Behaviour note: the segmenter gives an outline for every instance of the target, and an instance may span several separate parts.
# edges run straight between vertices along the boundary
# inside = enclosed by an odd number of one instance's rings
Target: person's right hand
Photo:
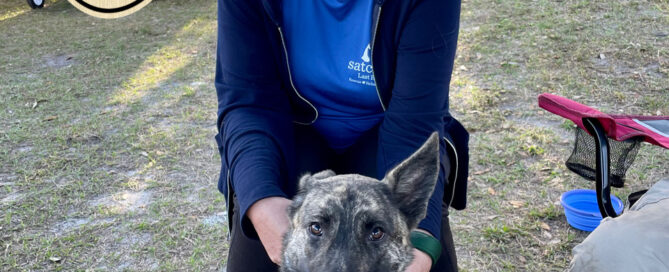
[[[256,202],[248,209],[247,214],[259,236],[260,240],[272,262],[280,265],[281,261],[282,244],[284,234],[289,230],[290,222],[287,213],[287,208],[293,201],[282,197],[268,197],[260,200]]]

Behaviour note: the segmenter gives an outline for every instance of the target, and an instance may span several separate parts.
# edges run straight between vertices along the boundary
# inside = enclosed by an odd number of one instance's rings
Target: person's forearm
[[[252,223],[270,259],[276,264],[280,264],[281,260],[282,242],[284,234],[288,231],[290,222],[287,213],[287,208],[293,202],[289,199],[280,197],[268,197],[260,200],[251,205],[247,212],[248,217]]]
[[[429,255],[417,249],[413,249],[413,252],[414,258],[408,268],[407,266],[406,272],[426,272],[430,270],[432,266],[432,260]]]
[[[425,230],[430,234],[439,240],[441,237],[441,232],[440,234],[443,212],[443,206],[442,206],[444,190],[444,181],[443,172],[445,171],[440,171],[439,177],[433,193],[429,201],[427,209],[425,218],[419,223],[418,228]]]
[[[268,217],[272,217],[277,214],[283,214],[281,218],[285,217],[286,221],[288,218],[286,209],[292,201],[289,199],[282,197],[269,197],[260,200],[251,205],[247,212],[248,217],[254,225],[263,223]]]
[[[406,272],[426,272],[430,270],[432,266],[432,261],[431,257],[427,254],[419,250],[414,248],[413,251],[414,258],[409,266],[406,270]],[[431,235],[428,231],[421,229],[417,229],[414,231],[418,231],[426,234]]]
[[[269,117],[263,115],[264,111],[246,108],[233,110],[226,116],[224,126],[223,150],[230,176],[231,187],[236,197],[240,214],[239,219],[245,235],[251,238],[256,236],[248,220],[245,220],[248,210],[252,204],[262,199],[276,196],[287,197],[286,193],[282,190],[280,182],[284,179],[282,170],[284,166],[282,150],[286,149],[287,137],[285,132],[269,124],[290,124],[289,119],[276,117],[279,114],[269,113]]]

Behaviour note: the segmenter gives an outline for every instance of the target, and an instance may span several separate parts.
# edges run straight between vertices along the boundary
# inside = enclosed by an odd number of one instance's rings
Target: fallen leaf
[[[540,225],[541,228],[545,230],[550,231],[551,229],[549,225],[543,222]]]
[[[57,116],[49,116],[43,119],[45,121],[50,121],[54,120],[58,118]]]
[[[61,258],[53,256],[48,259],[52,262],[53,262],[57,263],[61,261]]]
[[[30,102],[26,103],[26,105],[24,106],[31,108],[31,109],[35,109],[41,103],[49,101],[45,99],[38,99],[40,100],[34,99],[33,99],[32,103]]]
[[[500,66],[503,67],[516,67],[520,65],[517,62],[509,61],[508,62],[504,62],[500,63]]]
[[[485,170],[478,171],[473,173],[473,175],[481,175],[491,171],[491,169],[483,169]]]
[[[496,195],[496,191],[491,187],[487,187],[489,188],[487,189],[489,194],[492,195]]]
[[[525,204],[525,202],[523,201],[512,200],[508,202],[515,208],[520,208],[524,206]]]
[[[562,184],[563,180],[563,179],[559,177],[556,177],[554,178],[548,183],[552,186],[557,186],[561,184]]]
[[[604,59],[607,57],[602,53],[600,53],[599,56],[600,59]]]
[[[526,263],[527,261],[525,257],[521,256],[519,256],[519,261],[523,263]]]

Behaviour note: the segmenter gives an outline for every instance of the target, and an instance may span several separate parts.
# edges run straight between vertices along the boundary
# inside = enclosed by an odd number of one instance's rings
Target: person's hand
[[[432,263],[432,258],[427,254],[419,250],[414,248],[413,250],[414,258],[413,260],[407,268],[405,272],[427,272],[431,269]],[[417,229],[415,230],[431,235],[430,233],[422,229]]]
[[[280,265],[282,256],[281,257],[283,237],[290,227],[290,222],[287,213],[287,208],[293,201],[280,197],[270,197],[259,200],[248,209],[247,214],[259,236],[260,240],[272,262]]]
[[[405,271],[408,272],[426,272],[430,271],[432,264],[432,260],[430,256],[423,252],[419,250],[414,248],[413,250],[414,258],[412,262],[410,264]]]

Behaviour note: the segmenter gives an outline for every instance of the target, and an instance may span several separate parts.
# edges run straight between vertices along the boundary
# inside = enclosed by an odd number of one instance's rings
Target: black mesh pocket
[[[595,181],[596,177],[596,145],[594,137],[580,128],[576,130],[574,150],[566,163],[567,168],[579,175],[587,179]],[[635,138],[624,141],[615,141],[609,139],[610,167],[610,174],[609,178],[612,186],[620,188],[624,186],[624,177],[626,172],[632,164],[639,150],[641,139]]]

